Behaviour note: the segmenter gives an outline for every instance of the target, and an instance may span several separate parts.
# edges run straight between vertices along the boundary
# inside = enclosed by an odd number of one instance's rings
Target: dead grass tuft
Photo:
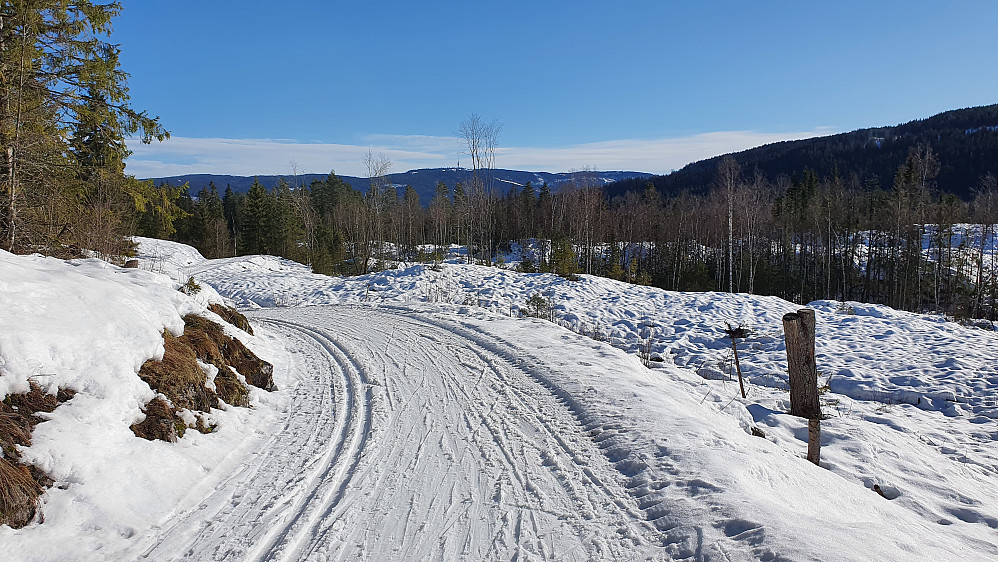
[[[246,317],[233,308],[221,304],[213,303],[208,306],[209,309],[230,324],[252,335],[254,332],[249,322]]]
[[[178,435],[178,425],[185,427],[181,419],[177,416],[174,409],[164,400],[160,397],[156,397],[145,405],[142,410],[145,415],[145,420],[135,424],[130,427],[134,434],[148,440],[161,440],[171,442],[176,442]]]
[[[255,354],[248,350],[242,342],[236,339],[230,339],[223,347],[222,351],[227,363],[244,376],[249,384],[268,391],[276,391],[277,388],[273,381],[273,368],[271,364],[258,358]]]
[[[155,390],[168,398],[169,402],[153,400],[143,408],[146,420],[132,426],[133,433],[143,438],[175,441],[187,427],[176,414],[176,409],[186,409],[195,412],[206,412],[219,405],[219,400],[234,406],[249,406],[249,391],[236,372],[244,375],[247,382],[269,391],[277,390],[272,380],[272,366],[254,355],[241,342],[226,335],[221,325],[196,315],[186,315],[184,334],[177,338],[164,332],[164,355],[162,361],[147,361],[139,371],[139,376]],[[207,385],[207,376],[198,364],[198,360],[215,366],[219,370],[214,379],[215,391],[210,390]],[[199,415],[195,428],[203,433],[213,430]]]
[[[218,396],[228,404],[235,406],[245,407],[249,405],[248,394],[248,390],[244,384],[239,380],[235,373],[229,367],[225,366],[224,368],[220,368],[214,382]]]
[[[43,420],[35,414],[41,412],[51,412],[61,403],[72,398],[75,392],[61,388],[56,395],[49,394],[32,382],[28,393],[8,395],[0,404],[0,446],[2,450],[0,457],[0,523],[16,528],[24,526],[34,518],[37,511],[38,500],[45,486],[51,485],[51,479],[37,468],[27,466],[20,462],[17,446],[27,446],[31,444],[31,433],[36,425]]]
[[[0,523],[16,528],[22,527],[33,519],[37,510],[37,503],[42,491],[41,485],[33,478],[30,470],[18,462],[11,462],[4,458],[0,458]]]
[[[250,351],[238,340],[225,335],[222,326],[200,316],[190,315],[184,317],[186,323],[184,337],[188,341],[195,353],[202,361],[210,363],[219,368],[220,376],[224,370],[221,366],[231,366],[244,376],[249,384],[268,391],[278,390],[272,379],[272,365],[260,359]]]
[[[164,331],[164,343],[165,351],[162,361],[147,361],[141,368],[138,374],[152,388],[168,397],[175,407],[207,412],[211,407],[218,407],[218,400],[214,393],[207,387],[207,377],[197,362],[197,357],[186,340],[186,329],[184,336],[177,338]]]

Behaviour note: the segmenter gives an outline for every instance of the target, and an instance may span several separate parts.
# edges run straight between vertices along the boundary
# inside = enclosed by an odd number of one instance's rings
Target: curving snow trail
[[[574,414],[572,404],[545,385],[543,375],[509,343],[483,333],[469,333],[444,318],[411,311],[345,307],[310,308],[258,311],[255,320],[286,338],[298,379],[283,428],[263,441],[241,469],[217,486],[194,510],[171,517],[170,524],[144,540],[136,554],[147,560],[420,560],[497,559],[540,560],[643,559],[662,555],[655,530],[622,486],[618,474]]]

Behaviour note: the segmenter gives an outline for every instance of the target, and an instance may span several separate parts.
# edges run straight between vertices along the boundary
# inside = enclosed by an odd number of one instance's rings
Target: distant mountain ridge
[[[743,175],[751,176],[757,168],[771,180],[780,175],[800,174],[805,167],[815,170],[819,176],[828,177],[837,168],[843,178],[855,173],[863,180],[875,180],[882,189],[891,189],[898,166],[904,162],[910,148],[920,144],[928,144],[937,155],[941,166],[936,184],[940,190],[968,198],[982,175],[990,172],[998,175],[998,104],[948,111],[931,117],[893,126],[869,128],[828,136],[769,144],[732,154],[741,167]],[[607,191],[612,196],[635,190],[642,190],[650,180],[659,192],[666,195],[684,192],[702,193],[709,190],[722,155],[692,163],[670,174],[636,179],[629,178],[608,186]]]
[[[301,174],[297,178],[287,175],[239,176],[211,174],[189,174],[151,179],[158,185],[165,182],[174,185],[189,184],[191,194],[196,195],[199,190],[213,182],[221,194],[228,185],[236,192],[247,192],[255,179],[268,188],[274,188],[282,177],[290,184],[308,185],[316,179],[325,179],[329,174]],[[435,193],[437,183],[442,181],[452,190],[458,182],[468,183],[472,173],[470,169],[452,167],[419,169],[390,174],[391,181],[398,189],[410,184],[416,191],[423,205],[429,204]],[[562,185],[572,180],[575,172],[553,173],[495,169],[496,188],[502,193],[507,193],[512,187],[525,185],[529,181],[538,189],[545,181],[554,192]],[[595,174],[599,182],[605,185],[625,179],[652,177],[650,173],[627,171],[597,171],[586,173]],[[358,191],[366,192],[369,186],[369,178],[340,175],[338,176]]]

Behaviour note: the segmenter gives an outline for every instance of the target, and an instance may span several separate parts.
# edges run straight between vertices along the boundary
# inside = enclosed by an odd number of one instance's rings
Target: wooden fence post
[[[801,309],[794,313],[789,313],[783,316],[791,400],[791,415],[808,418],[808,450],[807,459],[818,466],[820,455],[820,423],[821,413],[817,385],[817,371],[815,359],[815,312],[809,309]]]

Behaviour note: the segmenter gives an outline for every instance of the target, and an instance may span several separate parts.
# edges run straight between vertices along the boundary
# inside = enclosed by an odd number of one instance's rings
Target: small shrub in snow
[[[652,357],[651,352],[653,345],[653,339],[650,330],[647,329],[642,332],[638,353],[641,360],[645,367],[651,367]]]
[[[525,316],[541,318],[550,321],[554,321],[554,308],[553,303],[550,297],[546,297],[538,293],[528,298],[526,302],[526,308],[521,310],[521,314]]]
[[[841,314],[854,315],[856,314],[855,309],[850,305],[844,301],[839,302],[836,308],[836,312]]]
[[[193,296],[201,291],[201,287],[195,280],[193,276],[190,276],[187,282],[182,285],[179,290],[185,294]]]

